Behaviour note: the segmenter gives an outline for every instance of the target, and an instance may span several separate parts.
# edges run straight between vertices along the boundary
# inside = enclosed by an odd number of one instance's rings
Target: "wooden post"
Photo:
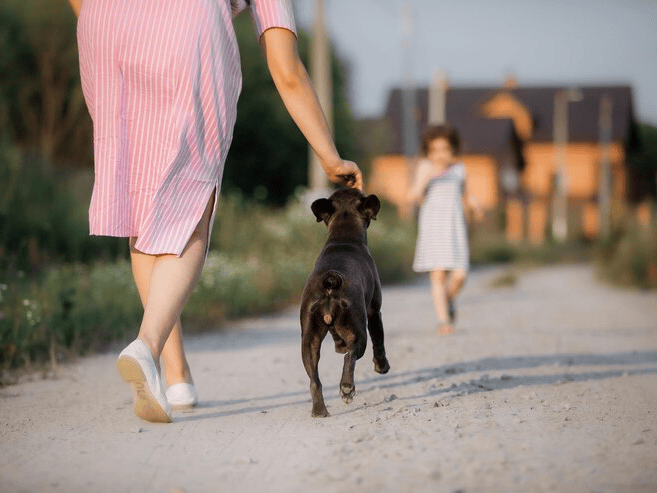
[[[403,46],[402,47],[404,74],[404,86],[402,92],[402,114],[403,118],[402,139],[403,153],[409,160],[416,155],[418,148],[418,143],[417,120],[416,113],[417,109],[415,89],[413,81],[412,70],[412,61],[413,57],[411,40],[412,38],[412,11],[410,6],[407,1],[402,7],[402,26],[401,24]]]
[[[600,103],[599,126],[599,138],[600,152],[599,171],[600,171],[599,184],[600,230],[604,239],[609,236],[611,227],[611,155],[610,150],[612,135],[612,101],[609,95],[605,94],[602,98]]]
[[[553,138],[554,144],[554,174],[556,178],[553,201],[552,224],[551,223],[552,234],[555,240],[562,243],[567,238],[567,193],[566,174],[568,130],[568,100],[565,91],[559,91],[555,94],[554,101]]]
[[[564,242],[568,234],[567,224],[568,202],[568,184],[567,151],[569,137],[568,130],[568,106],[569,102],[581,101],[582,95],[578,89],[573,88],[566,90],[560,90],[556,92],[554,100],[553,136],[555,151],[555,161],[554,165],[556,180],[556,187],[553,205],[553,214],[551,227],[553,236],[558,242]]]
[[[315,19],[311,44],[311,77],[321,106],[330,129],[333,130],[333,113],[331,67],[331,63],[328,38],[325,23],[325,11],[324,0],[315,0]],[[309,177],[308,184],[310,190],[322,190],[328,188],[328,180],[320,164],[319,159],[313,150],[309,147]]]
[[[446,123],[446,97],[447,83],[445,75],[443,71],[436,70],[433,75],[432,82],[429,92],[429,111],[428,120],[431,125],[441,125]]]

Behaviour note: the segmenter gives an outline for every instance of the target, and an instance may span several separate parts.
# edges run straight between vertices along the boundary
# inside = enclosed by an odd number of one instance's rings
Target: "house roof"
[[[532,115],[533,129],[530,141],[548,142],[553,140],[554,97],[557,91],[564,90],[563,86],[538,86],[513,88],[491,87],[451,87],[446,92],[446,120],[459,130],[463,143],[463,152],[495,154],[511,146],[515,138],[511,121],[503,119],[487,119],[481,115],[481,107],[498,94],[505,92],[511,95],[527,108]],[[611,85],[607,86],[580,86],[582,97],[581,101],[569,103],[568,119],[569,127],[569,141],[574,142],[597,142],[599,137],[599,115],[601,100],[605,94],[612,99],[612,140],[620,141],[633,149],[638,145],[631,86]],[[385,116],[393,130],[387,153],[402,153],[402,89],[394,88],[390,93]],[[416,114],[420,136],[428,121],[428,88],[419,88],[415,90],[416,104]]]

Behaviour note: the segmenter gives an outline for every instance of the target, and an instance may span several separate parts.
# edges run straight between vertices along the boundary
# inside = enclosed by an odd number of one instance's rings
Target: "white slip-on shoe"
[[[196,390],[193,384],[185,383],[179,383],[173,385],[167,389],[166,394],[167,402],[175,409],[189,409],[197,405],[198,401],[198,398]]]
[[[170,407],[161,387],[159,374],[151,352],[143,341],[136,339],[120,353],[117,363],[117,367],[123,380],[131,384],[135,400],[134,409],[137,416],[147,421],[168,423],[172,421]]]

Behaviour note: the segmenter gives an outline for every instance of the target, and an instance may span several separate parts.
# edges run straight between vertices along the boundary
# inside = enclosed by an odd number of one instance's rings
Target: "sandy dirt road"
[[[437,335],[427,279],[384,289],[383,318],[391,373],[382,376],[373,372],[371,345],[356,367],[356,398],[346,406],[337,395],[342,357],[332,352],[331,340],[325,340],[319,369],[331,418],[312,419],[308,382],[300,358],[298,310],[295,306],[279,315],[235,322],[228,330],[191,337],[186,345],[202,403],[192,412],[175,412],[172,425],[144,423],[133,415],[129,388],[120,380],[114,366],[116,354],[89,357],[61,369],[57,380],[36,379],[0,389],[0,492],[357,492],[657,492],[657,293],[612,288],[595,282],[590,265],[543,268],[524,272],[513,287],[493,288],[491,284],[505,269],[489,268],[473,272],[458,303],[457,332],[445,338]]]

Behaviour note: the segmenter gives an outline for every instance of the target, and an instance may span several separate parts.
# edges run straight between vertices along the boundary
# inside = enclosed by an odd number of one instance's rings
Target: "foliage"
[[[272,209],[256,203],[239,194],[226,194],[220,200],[211,243],[212,247],[198,285],[182,315],[186,329],[217,327],[230,318],[270,311],[298,301],[307,277],[325,240],[326,227],[316,222],[308,206],[296,198],[284,208]],[[113,341],[124,341],[135,335],[142,314],[142,310],[128,261],[121,259],[114,262],[103,262],[90,266],[78,263],[53,265],[38,274],[28,275],[21,271],[4,271],[0,278],[0,369],[28,365],[35,361],[50,360],[54,363],[63,357],[104,348]],[[397,219],[392,208],[385,205],[380,217],[369,228],[369,244],[384,283],[400,281],[411,275],[410,268],[415,239],[414,227]]]
[[[283,206],[298,187],[307,184],[308,168],[308,146],[305,139],[287,112],[271,78],[248,15],[241,15],[234,22],[237,37],[240,48],[243,79],[243,86],[237,110],[237,117],[232,144],[225,166],[223,188],[228,190],[237,188],[247,195],[277,206]],[[340,154],[354,160],[354,128],[353,119],[345,93],[344,64],[333,55],[332,59],[335,140]],[[299,53],[306,66],[309,52],[309,37],[304,31],[299,30]]]
[[[646,124],[638,124],[641,143],[643,153],[651,158],[655,167],[657,167],[657,127]]]
[[[509,244],[503,236],[491,236],[477,235],[471,242],[471,262],[472,266],[492,264],[544,265],[573,262],[587,262],[593,257],[593,249],[590,243],[574,237],[563,243],[558,243],[547,241],[539,245],[523,244],[515,245]]]
[[[92,136],[91,123],[86,109],[80,84],[76,40],[76,20],[66,0],[4,0],[0,5],[0,50],[3,55],[0,64],[0,104],[12,141],[24,151],[35,152],[47,161],[59,164],[77,163],[90,166],[92,153]]]
[[[472,265],[477,265],[493,263],[508,263],[517,259],[520,253],[518,248],[508,244],[503,238],[497,239],[479,239],[477,242],[471,242],[470,260]]]
[[[33,153],[57,167],[91,168],[93,156],[92,124],[85,106],[80,82],[76,40],[76,21],[66,0],[4,0],[0,5],[0,49],[4,55],[0,61],[0,124],[8,129],[9,139],[25,153]],[[240,189],[247,195],[281,207],[299,186],[307,183],[308,149],[306,141],[288,114],[273,84],[248,15],[238,16],[234,23],[240,48],[243,83],[233,141],[225,169],[223,189]],[[335,138],[338,149],[344,156],[354,159],[354,123],[346,96],[346,65],[334,55],[332,59],[335,112]],[[307,63],[309,48],[308,34],[299,30],[299,49],[302,59]]]
[[[655,289],[657,285],[657,220],[653,219],[652,223],[646,227],[641,227],[633,217],[616,226],[609,238],[602,240],[597,247],[597,263],[601,274],[603,278],[616,284]]]
[[[629,166],[632,171],[631,175],[632,179],[629,199],[635,202],[639,202],[648,198],[653,200],[657,199],[657,128],[646,124],[638,124],[638,131],[641,147],[639,151],[631,153],[628,157],[628,162]]]
[[[89,236],[87,213],[90,184],[85,174],[68,172],[54,169],[49,162],[35,155],[22,156],[17,150],[0,142],[0,241],[0,271],[20,269],[26,271],[43,268],[51,261],[85,262],[104,257],[116,258],[127,253],[126,242],[112,238]]]

